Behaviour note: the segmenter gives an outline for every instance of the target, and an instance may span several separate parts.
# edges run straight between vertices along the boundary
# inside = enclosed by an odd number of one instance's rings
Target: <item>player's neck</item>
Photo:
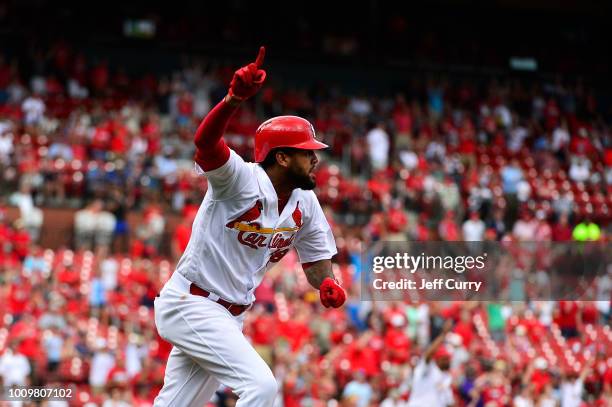
[[[284,173],[275,169],[275,167],[271,167],[265,170],[267,174],[271,181],[276,193],[279,200],[287,201],[289,198],[294,188],[290,185],[292,184],[288,181]]]

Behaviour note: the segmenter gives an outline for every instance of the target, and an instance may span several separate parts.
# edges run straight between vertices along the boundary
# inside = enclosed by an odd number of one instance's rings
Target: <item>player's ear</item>
[[[291,157],[287,152],[282,150],[279,150],[275,152],[276,162],[280,167],[287,168],[289,165]]]

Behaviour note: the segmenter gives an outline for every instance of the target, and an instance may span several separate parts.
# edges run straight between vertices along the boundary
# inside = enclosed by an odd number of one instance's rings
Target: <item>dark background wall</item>
[[[508,1],[437,0],[422,2],[393,2],[376,0],[344,2],[315,1],[263,2],[232,1],[218,2],[195,1],[149,2],[142,1],[93,3],[40,0],[13,0],[0,2],[0,38],[3,48],[11,54],[26,54],[34,48],[49,46],[59,38],[64,38],[91,55],[108,58],[115,64],[125,66],[136,74],[151,71],[168,71],[180,63],[183,54],[213,56],[217,62],[241,59],[263,42],[269,47],[271,60],[280,66],[284,64],[305,66],[301,75],[308,79],[306,72],[315,72],[315,65],[361,68],[367,70],[437,67],[446,69],[485,70],[508,68],[508,58],[512,56],[531,56],[538,60],[540,72],[570,75],[582,74],[605,80],[612,55],[607,26],[612,2],[591,0],[585,1]],[[124,22],[143,18],[156,23],[155,37],[148,39],[126,39],[123,32]]]

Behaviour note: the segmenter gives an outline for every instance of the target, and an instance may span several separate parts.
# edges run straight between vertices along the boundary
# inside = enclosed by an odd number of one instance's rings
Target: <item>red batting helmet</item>
[[[314,128],[310,122],[300,117],[294,116],[280,116],[269,119],[260,125],[255,134],[255,161],[260,162],[264,161],[269,152],[274,148],[283,147],[289,147],[298,149],[313,150],[325,149],[329,146],[317,140],[316,139]]]

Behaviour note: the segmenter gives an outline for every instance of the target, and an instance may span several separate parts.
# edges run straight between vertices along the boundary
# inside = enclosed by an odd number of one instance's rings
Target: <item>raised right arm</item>
[[[261,46],[256,61],[245,66],[236,71],[232,80],[229,91],[227,96],[211,110],[201,123],[196,132],[194,139],[196,147],[195,162],[205,171],[210,171],[220,167],[228,161],[230,154],[230,150],[222,138],[231,117],[241,102],[254,95],[261,87],[266,77],[266,72],[260,68],[265,55],[265,48]]]

